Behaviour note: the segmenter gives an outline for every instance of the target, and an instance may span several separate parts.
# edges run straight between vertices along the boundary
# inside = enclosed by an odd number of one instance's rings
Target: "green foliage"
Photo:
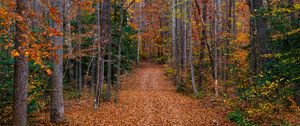
[[[154,60],[155,62],[161,64],[165,64],[167,60],[168,57],[164,55],[155,55]]]
[[[269,24],[267,28],[268,36],[266,36],[271,44],[271,47],[267,47],[273,50],[268,54],[261,56],[267,60],[266,64],[262,64],[260,73],[251,79],[252,82],[238,82],[241,83],[237,86],[238,96],[248,105],[243,108],[241,106],[239,111],[234,111],[227,116],[229,117],[240,125],[244,125],[244,123],[248,121],[241,117],[246,117],[252,121],[259,122],[267,120],[272,120],[274,121],[279,120],[274,115],[291,108],[295,109],[295,100],[299,95],[299,91],[300,75],[300,37],[299,22],[300,18],[294,15],[299,12],[298,3],[293,6],[281,4],[275,6],[271,6],[265,9],[260,9],[256,10],[256,17],[264,18]]]
[[[245,114],[240,110],[235,110],[231,112],[225,117],[229,120],[232,121],[234,121],[237,125],[242,126],[252,126],[253,124],[249,122],[246,118]]]
[[[13,84],[14,72],[13,70],[14,60],[10,55],[9,51],[11,49],[5,50],[3,46],[0,46],[0,86],[0,125],[7,125],[11,119],[12,107],[11,108],[13,97]],[[0,45],[3,43],[2,39],[0,39]]]

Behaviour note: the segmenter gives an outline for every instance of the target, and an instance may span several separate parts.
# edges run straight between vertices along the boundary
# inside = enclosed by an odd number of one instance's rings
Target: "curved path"
[[[93,103],[92,98],[86,98],[87,100],[82,99],[81,103],[77,103],[76,101],[70,101],[66,103],[66,114],[67,122],[71,125],[88,125],[95,126],[93,125],[118,126],[133,126],[137,125],[142,126],[167,126],[171,125],[178,126],[196,126],[225,125],[232,125],[224,120],[224,112],[213,107],[209,107],[200,100],[196,100],[184,95],[177,93],[176,92],[174,87],[164,74],[162,66],[149,63],[142,63],[142,67],[133,71],[131,74],[125,76],[122,80],[122,86],[120,94],[120,100],[117,106],[114,103],[102,102],[100,108],[94,111],[92,103]]]

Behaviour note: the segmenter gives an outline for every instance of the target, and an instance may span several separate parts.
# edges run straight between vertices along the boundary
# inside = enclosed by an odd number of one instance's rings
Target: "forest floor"
[[[74,100],[66,101],[65,105],[66,125],[82,125],[92,126],[96,125],[115,126],[147,125],[164,126],[170,125],[189,126],[231,125],[235,125],[225,119],[226,112],[221,105],[214,105],[206,100],[198,100],[183,94],[176,92],[175,86],[172,83],[164,73],[164,68],[160,65],[143,62],[141,68],[137,68],[122,78],[122,84],[120,94],[120,99],[118,104],[111,102],[102,102],[99,108],[95,111],[93,107],[93,97],[83,97],[80,101]],[[44,118],[38,122],[49,122],[48,119]],[[41,118],[49,116],[47,115],[38,116]],[[46,123],[42,123],[41,125],[47,125]]]

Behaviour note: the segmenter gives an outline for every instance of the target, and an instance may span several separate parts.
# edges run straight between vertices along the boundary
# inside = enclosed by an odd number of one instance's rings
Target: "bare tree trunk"
[[[124,3],[124,0],[121,0],[120,3],[120,29],[119,27],[120,31],[120,39],[118,45],[118,54],[117,59],[118,57],[117,63],[118,61],[117,66],[117,81],[116,88],[115,103],[118,103],[119,101],[119,91],[121,80],[121,56],[123,39],[123,31],[124,15],[124,11],[123,7]]]
[[[109,52],[108,57],[108,65],[107,70],[108,68],[107,73],[107,83],[106,96],[106,100],[109,101],[110,101],[111,92],[112,76],[112,43],[110,42],[108,46],[109,49],[108,52],[109,50],[108,54]]]
[[[104,17],[103,18],[103,23],[107,23],[106,24],[107,27],[103,27],[102,31],[104,29],[106,34],[104,34],[109,47],[108,48],[108,56],[107,75],[107,79],[106,96],[106,100],[109,101],[110,101],[111,86],[111,82],[112,72],[111,73],[112,65],[112,58],[111,60],[112,52],[112,48],[111,31],[111,23],[110,25],[111,19],[111,11],[110,0],[106,0],[105,3],[104,5],[103,3],[103,11],[104,9],[102,16],[106,16]],[[103,80],[104,78],[104,71],[103,73]],[[102,64],[104,65],[104,63]],[[104,66],[103,67],[104,70]]]
[[[140,65],[140,53],[141,39],[141,25],[142,11],[142,2],[140,2],[139,5],[139,9],[138,24],[138,43],[137,47],[138,45],[137,50],[137,64],[139,68]]]
[[[173,65],[177,63],[174,63],[174,62],[176,58],[176,46],[177,40],[176,36],[177,36],[176,32],[176,28],[177,24],[175,23],[177,23],[176,18],[177,14],[176,11],[177,13],[176,8],[176,0],[173,0],[172,3],[172,61]]]
[[[186,64],[187,58],[187,45],[186,47],[187,43],[187,20],[186,22],[187,18],[187,2],[184,0],[182,4],[182,11],[183,15],[182,20],[182,44],[181,48],[182,62],[182,69],[183,79],[183,83],[187,82],[186,81],[186,77],[187,71],[186,73],[187,62]]]
[[[194,70],[193,59],[193,52],[192,35],[192,0],[188,0],[187,3],[187,16],[188,14],[187,21],[188,19],[187,26],[187,40],[189,43],[189,61],[191,75],[192,85],[195,97],[196,96],[198,95],[197,85],[196,87],[195,80]]]
[[[96,83],[95,79],[96,71],[95,73],[96,67],[96,57],[93,57],[91,67],[91,80],[90,91],[93,97],[94,95],[95,97],[95,81]]]
[[[255,10],[258,9],[264,8],[264,1],[262,0],[250,0],[249,2],[251,13],[251,14],[255,16],[256,17],[251,16],[250,23],[251,30],[250,34],[251,38],[250,43],[251,56],[250,54],[251,59],[250,61],[251,75],[254,76],[258,73],[262,71],[264,67],[263,67],[268,60],[268,59],[262,56],[271,52],[270,45],[269,40],[268,42],[267,24],[266,20],[261,16],[256,14]]]
[[[15,58],[14,73],[14,92],[13,99],[14,97],[13,104],[13,125],[16,126],[26,126],[27,124],[27,108],[28,78],[28,63],[27,58],[22,51],[25,51],[27,48],[27,46],[22,46],[22,42],[23,43],[27,41],[22,35],[27,33],[23,30],[26,26],[28,22],[28,12],[30,5],[28,1],[26,0],[17,0],[16,5],[16,10],[18,15],[22,16],[25,20],[17,19],[16,22],[16,32],[15,45],[15,49],[19,51],[18,52],[20,55]]]
[[[203,1],[202,16],[202,23],[203,21],[202,26],[201,33],[202,33],[200,49],[199,66],[199,88],[200,86],[203,90],[204,83],[203,85],[204,75],[204,62],[205,52],[205,48],[207,41],[207,25],[206,27],[207,23],[207,1]],[[195,3],[196,1],[196,6],[198,10],[199,15],[201,15],[199,4],[198,4],[196,0]]]
[[[55,36],[50,39],[54,42],[53,46],[56,47],[58,47],[58,49],[53,52],[57,57],[55,60],[53,57],[52,61],[53,67],[53,73],[50,81],[51,85],[51,122],[58,123],[62,122],[64,119],[64,113],[63,94],[63,44],[64,40],[63,37],[57,36]],[[56,1],[51,1],[53,7],[57,9],[60,13],[61,14],[63,13],[63,6],[62,0],[58,0]],[[63,31],[63,22],[57,22],[51,21],[51,27],[52,27],[58,30]],[[59,17],[62,21],[63,17],[62,15],[61,15]]]
[[[78,78],[76,78],[77,80],[78,90],[77,88],[79,97],[81,97],[82,91],[82,86],[83,88],[82,81],[82,61],[81,46],[81,41],[82,43],[81,39],[82,41],[81,36],[79,41],[78,39],[77,46],[79,56],[79,60],[77,64],[78,65],[76,70],[79,70],[75,72],[78,72]],[[80,37],[81,33],[81,9],[80,4],[81,0],[80,1],[78,6],[77,15],[78,30],[78,34]]]
[[[72,43],[71,38],[72,37],[71,30],[71,22],[70,15],[71,1],[69,0],[65,0],[65,10],[64,8],[65,14],[64,12],[65,16],[65,22],[66,26],[65,35],[65,41],[67,45],[68,58],[67,65],[68,65],[67,67],[69,76],[69,80],[71,84],[74,84],[74,80],[73,65],[71,58],[73,51]]]
[[[218,74],[219,70],[218,72],[219,59],[220,61],[219,57],[219,53],[220,49],[219,44],[220,46],[221,37],[219,35],[221,32],[221,18],[222,20],[221,15],[221,0],[216,0],[215,3],[215,7],[217,11],[215,18],[215,49],[214,53],[215,57],[214,64],[215,64],[214,67],[214,73],[215,79],[214,77],[215,81],[214,83],[215,89],[215,97],[218,97],[219,95],[218,87],[219,83],[218,80],[219,82],[218,78],[219,80]]]
[[[176,63],[175,67],[176,71],[176,86],[177,90],[181,90],[182,83],[181,82],[181,71],[182,73],[181,68],[182,68],[181,65],[181,55],[180,51],[181,41],[180,32],[182,29],[181,30],[182,23],[182,19],[180,19],[176,17],[176,46],[175,44],[176,50],[175,56],[176,58]],[[181,7],[180,5],[179,9],[176,9],[176,13],[182,12],[181,11]],[[176,1],[176,4],[178,4],[178,1]],[[178,11],[180,12],[177,12]]]
[[[100,0],[97,0],[97,6],[96,4],[97,8],[97,39],[98,43],[97,41],[98,54],[97,69],[97,80],[95,92],[94,109],[96,109],[99,105],[100,101],[99,97],[100,99],[100,82],[101,70],[102,72],[101,67],[101,57],[102,59],[101,50],[102,52],[101,47],[101,43],[100,38],[101,38],[100,34],[101,36],[100,25]]]

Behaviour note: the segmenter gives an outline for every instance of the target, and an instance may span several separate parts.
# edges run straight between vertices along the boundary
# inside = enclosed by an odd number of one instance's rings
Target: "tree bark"
[[[118,61],[117,66],[117,79],[116,90],[115,101],[114,99],[115,103],[118,103],[119,101],[119,90],[121,82],[121,56],[123,39],[123,31],[124,15],[124,10],[123,8],[124,4],[124,0],[121,0],[120,3],[120,24],[119,28],[120,32],[120,39],[118,45],[118,54],[117,59],[118,57],[117,63]]]
[[[140,2],[138,6],[139,10],[138,23],[138,38],[137,53],[137,64],[139,68],[140,66],[140,53],[141,39],[141,25],[142,11],[142,2]]]
[[[26,32],[24,29],[28,24],[28,12],[30,5],[28,1],[26,0],[17,0],[16,5],[16,10],[18,15],[23,17],[24,19],[25,20],[17,19],[16,22],[16,33],[15,44],[15,48],[18,52],[20,55],[15,58],[14,73],[15,78],[14,79],[14,92],[13,99],[14,97],[13,104],[13,125],[16,126],[26,126],[27,124],[27,106],[28,86],[28,63],[27,58],[24,53],[23,51],[26,51],[27,48],[26,38],[21,35],[26,34]],[[26,45],[26,46],[22,46],[22,45]]]
[[[108,51],[109,55],[108,53],[108,59],[107,74],[107,83],[106,96],[106,100],[109,101],[110,101],[111,93],[112,76],[112,43],[110,42],[108,46],[109,46],[108,49],[109,47]]]
[[[176,8],[176,0],[173,0],[172,3],[172,63],[173,65],[177,63],[175,63],[176,59],[176,46],[177,40],[176,36],[177,36],[176,32],[176,28],[177,24],[175,23],[177,23],[176,18],[177,14],[176,11],[177,13]]]
[[[250,63],[251,75],[254,76],[256,75],[264,69],[264,67],[263,67],[268,60],[268,59],[262,56],[271,52],[270,43],[268,39],[267,26],[267,22],[262,16],[257,14],[255,11],[255,10],[264,8],[263,0],[250,0],[249,2],[251,14],[253,15],[250,19],[250,37],[251,35],[250,44]]]
[[[54,47],[58,47],[59,48],[52,53],[58,57],[54,59],[52,59],[53,68],[53,73],[50,81],[51,87],[51,122],[55,123],[59,123],[63,121],[64,119],[64,113],[63,94],[63,44],[64,40],[63,37],[59,36],[55,36],[51,38]],[[63,12],[63,6],[62,0],[58,0],[56,1],[51,1],[52,7],[56,8],[61,15]],[[62,32],[63,30],[63,22],[55,22],[51,19],[51,27],[56,29]],[[60,15],[59,16],[59,17],[62,21],[63,17],[64,16]]]
[[[216,0],[215,2],[215,6],[217,13],[216,11],[215,20],[215,30],[214,28],[215,32],[215,49],[214,54],[215,58],[214,67],[214,74],[215,78],[214,79],[215,97],[218,97],[219,95],[218,87],[219,83],[219,75],[218,77],[219,72],[218,67],[219,69],[219,62],[220,58],[219,56],[220,48],[219,50],[220,46],[221,38],[219,35],[221,32],[221,18],[222,20],[221,15],[221,0]]]
[[[102,45],[100,40],[101,40],[100,22],[100,0],[97,0],[97,6],[96,4],[97,8],[97,39],[98,43],[97,41],[98,54],[97,69],[97,80],[95,92],[94,109],[97,109],[100,103],[101,84],[102,68],[102,52],[101,54],[102,49]]]
[[[79,70],[75,72],[78,72],[78,78],[75,79],[77,79],[77,83],[78,89],[77,89],[79,97],[81,97],[83,85],[82,84],[82,61],[81,46],[81,41],[82,43],[81,39],[82,40],[80,36],[79,38],[79,39],[77,43],[78,54],[79,54],[78,56],[79,60],[77,64],[77,69],[75,70]],[[77,14],[78,31],[78,33],[79,37],[81,34],[82,30],[81,32],[81,11],[80,2],[83,2],[80,0],[78,7]]]
[[[182,58],[181,56],[182,64],[182,69],[183,79],[183,83],[187,82],[186,81],[186,77],[187,71],[186,73],[187,62],[186,64],[187,58],[187,45],[186,47],[187,43],[187,20],[186,22],[187,18],[187,2],[185,1],[183,1],[182,6],[182,16],[183,14],[182,21],[182,30],[181,34],[182,32],[181,52]]]
[[[192,0],[188,0],[187,3],[187,17],[188,15],[187,20],[188,20],[187,25],[187,40],[189,43],[189,62],[191,75],[192,85],[195,97],[196,96],[198,95],[197,85],[196,87],[195,80],[194,70],[193,59],[193,52],[192,35],[192,22],[191,24],[192,20]]]

